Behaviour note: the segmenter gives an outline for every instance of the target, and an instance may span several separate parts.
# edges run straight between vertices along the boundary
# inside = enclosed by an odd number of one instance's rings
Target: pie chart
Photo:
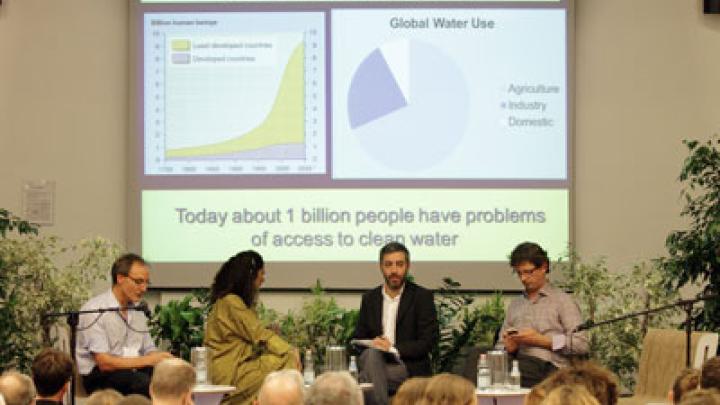
[[[349,128],[369,155],[381,164],[397,170],[411,171],[429,168],[447,158],[463,139],[468,119],[469,95],[463,72],[446,53],[431,44],[415,39],[403,39],[386,43],[370,52],[360,63],[355,70],[351,80],[347,98]]]

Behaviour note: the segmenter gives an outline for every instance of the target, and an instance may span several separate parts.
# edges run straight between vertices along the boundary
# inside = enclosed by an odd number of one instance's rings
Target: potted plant
[[[50,332],[52,327],[64,324],[62,319],[42,316],[48,313],[78,310],[81,304],[89,298],[93,286],[99,280],[106,279],[112,263],[119,251],[118,246],[101,238],[88,239],[68,244],[55,236],[38,236],[38,227],[21,219],[4,209],[0,209],[0,363],[6,368],[16,368],[26,372],[38,349],[54,344],[54,339]],[[8,237],[8,232],[17,232],[13,237]]]
[[[691,283],[702,283],[701,295],[715,295],[720,293],[720,139],[717,135],[702,143],[696,140],[682,142],[688,149],[689,155],[684,161],[679,178],[683,186],[681,196],[686,204],[680,215],[690,221],[690,229],[672,232],[666,239],[666,245],[669,255],[661,260],[661,267],[667,274],[665,288],[676,289]],[[720,330],[720,299],[716,299],[705,301],[705,305],[697,308],[693,316],[693,329],[704,330],[716,331]]]
[[[168,350],[174,355],[190,361],[191,347],[203,346],[204,328],[204,323],[209,310],[207,289],[194,291],[180,300],[172,300],[164,305],[157,305],[149,322],[150,332],[158,346]]]
[[[559,287],[571,291],[586,319],[597,322],[618,317],[630,313],[658,307],[676,301],[678,295],[676,291],[665,289],[665,273],[659,269],[657,262],[643,263],[633,266],[631,272],[611,273],[603,258],[585,262],[576,252],[570,252],[568,260],[556,263],[554,267],[561,276]],[[677,327],[673,320],[679,311],[670,310],[649,316],[644,316],[638,319],[629,319],[588,330],[590,357],[616,374],[625,388],[632,390],[635,384],[635,376],[638,366],[642,341],[649,327],[660,328]]]

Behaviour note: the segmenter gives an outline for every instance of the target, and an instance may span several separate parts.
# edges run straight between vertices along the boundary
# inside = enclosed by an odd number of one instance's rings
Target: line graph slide
[[[321,13],[226,13],[204,15],[217,19],[201,27],[179,24],[183,15],[165,14],[146,21],[146,40],[151,54],[146,56],[145,174],[209,174],[312,174],[325,172],[325,117],[324,82],[318,79],[324,76],[324,51],[321,46],[323,21]],[[156,24],[168,20],[170,25]]]
[[[294,159],[305,159],[304,140],[304,89],[303,66],[304,47],[301,42],[293,52],[286,66],[270,111],[260,123],[250,130],[226,141],[198,146],[194,146],[183,148],[167,148],[166,157],[171,158],[203,157],[210,158],[226,158],[271,159],[285,158]],[[263,97],[259,94],[255,95],[245,94],[250,99]],[[264,72],[253,76],[265,76]],[[258,91],[251,88],[247,93]],[[241,110],[236,113],[241,116]]]

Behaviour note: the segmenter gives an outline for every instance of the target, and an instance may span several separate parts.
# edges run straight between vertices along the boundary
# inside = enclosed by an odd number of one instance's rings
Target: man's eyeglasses
[[[534,267],[530,269],[519,270],[521,269],[515,269],[513,270],[515,274],[519,277],[526,276],[530,276],[534,274],[539,268],[540,267]]]
[[[145,285],[146,286],[150,286],[150,280],[146,280],[141,278],[134,278],[129,276],[125,276],[134,282],[137,286],[141,286]]]

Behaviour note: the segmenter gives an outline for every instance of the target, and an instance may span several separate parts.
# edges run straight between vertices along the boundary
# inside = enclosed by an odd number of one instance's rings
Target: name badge
[[[123,347],[123,352],[122,357],[138,357],[139,355],[139,351],[140,350],[127,347]]]

